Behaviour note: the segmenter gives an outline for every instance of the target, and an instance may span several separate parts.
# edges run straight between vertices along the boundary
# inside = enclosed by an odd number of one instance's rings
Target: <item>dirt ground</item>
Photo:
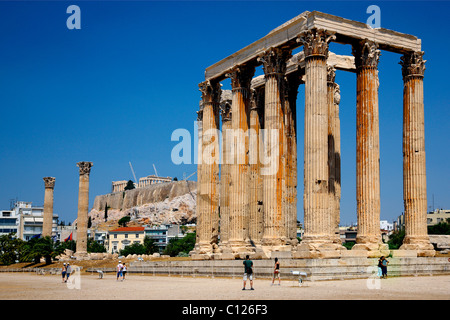
[[[62,282],[59,275],[40,275],[33,273],[11,273],[1,272],[0,277],[0,300],[7,300],[114,300],[118,299],[147,300],[322,300],[392,300],[450,300],[450,275],[436,276],[406,277],[396,277],[372,281],[367,279],[305,282],[300,288],[297,283],[287,280],[272,286],[271,280],[263,279],[254,279],[254,290],[242,290],[242,279],[221,278],[177,277],[129,274],[124,281],[116,281],[116,276],[110,273],[104,275],[101,280],[97,274],[81,273],[77,281],[69,284]]]

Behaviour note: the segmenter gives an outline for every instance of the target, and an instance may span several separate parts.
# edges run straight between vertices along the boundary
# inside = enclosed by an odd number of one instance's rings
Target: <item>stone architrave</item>
[[[226,137],[233,139],[232,143],[230,171],[230,177],[231,191],[229,199],[229,212],[230,216],[229,225],[228,244],[232,249],[234,253],[242,253],[249,252],[250,248],[249,231],[249,136],[250,96],[250,88],[251,80],[255,70],[254,66],[250,65],[244,65],[233,68],[227,75],[231,80],[232,92],[232,119],[231,123],[232,133],[232,137]]]
[[[53,214],[54,193],[55,179],[54,177],[44,177],[43,179],[45,184],[44,205],[43,223],[42,236],[44,237],[48,236],[52,237]]]
[[[259,57],[259,61],[263,63],[263,67],[266,81],[265,86],[264,125],[265,132],[264,143],[264,150],[265,156],[269,159],[269,165],[264,164],[262,168],[264,195],[263,199],[264,207],[264,231],[262,245],[268,247],[278,247],[286,245],[288,242],[285,225],[286,208],[283,204],[283,193],[285,181],[286,159],[284,152],[285,137],[284,108],[284,92],[283,88],[287,62],[291,55],[291,51],[276,47],[268,50]]]
[[[356,163],[357,215],[358,227],[356,243],[352,250],[363,250],[372,251],[371,255],[378,256],[381,250],[387,250],[387,246],[382,243],[380,228],[380,163],[379,130],[378,89],[379,82],[377,69],[380,53],[377,43],[369,40],[362,40],[353,46],[353,54],[355,57],[355,63],[357,71],[357,104],[356,108],[357,120],[356,126],[357,126],[356,138],[357,142]]]
[[[91,162],[80,162],[76,164],[79,168],[79,190],[78,205],[77,228],[76,253],[77,256],[82,256],[87,254],[87,230],[88,220],[89,198],[89,179],[91,168],[94,164]]]
[[[201,158],[198,165],[198,170],[200,174],[198,181],[199,189],[197,200],[197,206],[198,210],[197,217],[197,234],[196,245],[194,249],[195,253],[200,254],[212,254],[217,247],[219,232],[219,164],[220,160],[219,145],[219,130],[220,126],[219,121],[220,97],[221,93],[220,82],[204,82],[199,85],[202,96],[203,105],[202,114],[202,139]]]
[[[433,246],[430,242],[427,232],[427,209],[426,176],[425,149],[424,118],[423,87],[423,82],[425,67],[425,62],[423,59],[424,52],[410,52],[401,57],[402,72],[404,84],[403,99],[403,177],[404,199],[405,221],[405,236],[401,249],[417,250],[418,256],[434,256],[435,252]]]

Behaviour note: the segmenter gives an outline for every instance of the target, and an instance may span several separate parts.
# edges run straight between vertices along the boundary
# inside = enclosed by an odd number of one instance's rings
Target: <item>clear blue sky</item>
[[[32,201],[35,205],[44,204],[44,176],[55,176],[54,209],[66,222],[76,219],[78,195],[78,169],[75,162],[91,160],[90,206],[96,195],[110,192],[112,180],[126,180],[134,178],[127,162],[131,161],[138,178],[154,173],[153,163],[160,175],[180,178],[196,171],[196,165],[173,165],[170,156],[175,143],[169,139],[176,128],[186,128],[192,132],[200,95],[197,84],[204,80],[204,69],[265,35],[271,30],[304,11],[320,11],[363,22],[369,17],[365,10],[371,3],[381,7],[381,27],[421,37],[426,60],[425,85],[425,118],[428,202],[431,207],[433,194],[436,207],[450,208],[449,187],[450,133],[449,66],[448,15],[450,11],[450,2],[389,1],[338,1],[330,2],[308,1],[264,2],[252,1],[190,1],[174,2],[139,1],[11,2],[0,1],[0,209],[9,209],[9,199]],[[381,164],[381,218],[391,221],[403,211],[402,168],[402,81],[399,55],[382,51],[379,67],[380,87],[379,92]],[[354,74],[338,72],[335,80],[341,85],[342,192],[341,223],[356,222],[355,178],[356,82]],[[298,218],[303,222],[303,120],[304,92],[301,87],[298,99],[298,145],[299,149]],[[68,30],[66,7],[76,3],[81,9],[81,30]],[[333,44],[330,49],[340,54],[351,54],[351,47]]]

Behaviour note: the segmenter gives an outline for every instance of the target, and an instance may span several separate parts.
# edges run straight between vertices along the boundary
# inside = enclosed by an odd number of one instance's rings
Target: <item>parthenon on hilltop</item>
[[[381,50],[398,53],[404,83],[403,100],[403,180],[406,239],[398,252],[407,256],[434,256],[434,251],[427,234],[426,214],[427,208],[424,135],[423,79],[425,70],[420,38],[381,28],[373,29],[366,24],[315,11],[301,14],[272,31],[264,37],[209,67],[205,70],[205,81],[199,84],[202,97],[198,118],[199,124],[199,145],[197,223],[197,236],[195,249],[191,253],[193,259],[236,259],[249,254],[253,259],[280,256],[294,258],[330,258],[354,256],[373,257],[389,253],[387,245],[382,242],[380,230],[380,167],[378,95],[378,65]],[[357,100],[356,105],[356,189],[358,229],[356,243],[351,251],[342,247],[338,234],[340,207],[340,129],[339,110],[340,92],[336,77],[336,69],[356,73]],[[298,87],[303,84],[305,94],[304,155],[304,236],[299,244],[296,237],[297,203],[297,142],[296,103]],[[341,56],[329,52],[329,42],[352,45],[352,56]],[[227,78],[231,79],[231,92],[222,92],[220,82]],[[264,76],[254,77],[255,69],[262,65]],[[292,50],[303,46],[303,51],[292,56]]]

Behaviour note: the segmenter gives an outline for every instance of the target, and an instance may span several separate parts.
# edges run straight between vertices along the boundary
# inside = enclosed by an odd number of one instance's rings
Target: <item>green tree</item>
[[[108,214],[108,206],[106,202],[105,204],[105,211],[104,218],[105,222],[107,222]]]
[[[88,221],[87,228],[91,228],[92,226],[92,221],[90,216],[89,215]]]
[[[441,222],[435,225],[429,226],[428,227],[428,234],[446,235],[450,235],[450,224],[446,222]]]
[[[135,189],[135,186],[133,181],[132,180],[128,180],[127,184],[124,189],[125,190],[130,190]]]
[[[91,253],[102,253],[106,252],[106,248],[102,244],[95,240],[91,238],[88,239],[87,247],[87,251]]]
[[[16,260],[19,260],[20,250],[24,242],[20,239],[16,238],[14,233],[8,233],[10,234],[0,236],[0,265],[9,265],[15,263]]]
[[[21,261],[34,261],[35,263],[39,263],[41,257],[45,257],[46,264],[50,264],[52,260],[57,256],[64,252],[64,248],[57,242],[55,242],[48,236],[41,238],[33,238],[26,242],[22,247],[22,254]]]
[[[144,241],[145,254],[151,254],[159,252],[159,250],[154,240],[148,236],[145,236]]]
[[[402,245],[404,237],[405,237],[405,233],[404,229],[400,229],[402,230],[393,233],[389,236],[388,245],[389,245],[389,249],[393,250],[397,249]]]
[[[171,255],[169,256],[173,257],[177,256],[180,252],[188,253],[193,249],[195,245],[196,235],[195,233],[188,233],[182,238],[175,238],[170,240],[167,246],[164,251],[164,254]]]
[[[131,220],[130,216],[126,216],[122,217],[120,220],[119,218],[118,224],[123,227],[127,227],[126,226],[130,221]]]
[[[355,244],[355,242],[351,241],[349,242],[345,242],[342,244],[347,250],[351,250],[352,248]]]
[[[131,245],[127,246],[123,249],[119,251],[119,254],[125,256],[132,254],[135,254],[140,255],[145,254],[145,246],[139,243],[134,243]]]

